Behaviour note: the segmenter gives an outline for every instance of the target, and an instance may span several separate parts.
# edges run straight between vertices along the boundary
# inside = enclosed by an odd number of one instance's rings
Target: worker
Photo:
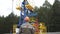
[[[33,26],[29,23],[30,20],[28,16],[27,15],[24,19],[25,21],[26,22],[22,24],[20,30],[20,34],[34,34],[34,30],[35,30]]]

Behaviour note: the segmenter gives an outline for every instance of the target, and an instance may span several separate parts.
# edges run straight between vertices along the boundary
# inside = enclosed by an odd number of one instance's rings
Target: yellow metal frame
[[[46,28],[45,23],[41,22],[43,23],[40,23],[39,30],[40,28],[40,34],[46,34],[47,32],[47,26]]]
[[[21,10],[21,7],[19,6],[16,7],[17,10]]]
[[[16,33],[17,24],[14,24],[13,27],[13,34],[17,34]]]
[[[26,9],[27,7],[30,11],[31,10],[34,8],[29,4],[24,6],[26,6]]]

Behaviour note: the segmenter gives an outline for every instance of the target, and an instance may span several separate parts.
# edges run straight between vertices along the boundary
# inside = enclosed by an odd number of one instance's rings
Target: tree
[[[12,31],[13,28],[13,24],[17,24],[19,19],[19,17],[17,17],[17,16],[13,14],[13,12],[6,17],[2,16],[1,18],[0,16],[0,32],[1,34],[5,33],[9,33],[11,29]]]
[[[49,31],[49,28],[52,22],[51,21],[52,16],[53,12],[52,9],[52,5],[46,0],[44,4],[42,4],[44,5],[39,8],[35,7],[35,10],[33,11],[37,12],[38,16],[37,16],[39,20],[39,22],[44,22],[46,25]]]
[[[56,0],[55,0],[54,5],[53,3],[52,9],[54,13],[52,15],[52,19],[53,27],[53,31],[60,31],[60,27],[59,29],[60,25],[60,1]]]
[[[51,11],[51,7],[52,5],[46,0],[44,4],[42,4],[44,5],[40,7],[38,14],[39,20],[46,23],[48,22],[49,14],[51,14],[50,9]],[[39,15],[40,15],[40,16],[39,17]]]

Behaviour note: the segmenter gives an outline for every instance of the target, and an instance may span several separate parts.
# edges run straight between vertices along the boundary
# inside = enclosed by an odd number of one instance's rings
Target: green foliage
[[[18,18],[20,17],[18,17],[12,13],[8,16],[7,17],[3,17],[5,16],[0,17],[0,33],[9,33],[10,31],[11,29],[12,31],[13,25],[13,24],[17,24],[19,19]]]
[[[39,22],[43,22],[48,23],[49,19],[50,18],[52,13],[51,9],[52,5],[47,1],[44,2],[46,3],[42,4],[44,5],[39,8],[35,7],[35,10],[34,11],[38,13],[38,16],[37,16],[39,20]],[[48,9],[48,7],[49,7],[49,8]]]
[[[39,20],[39,22],[44,22],[46,25],[47,26],[47,29],[49,33],[50,30],[51,32],[53,31],[53,28],[52,28],[53,26],[52,25],[55,24],[52,22],[52,16],[54,12],[52,8],[52,5],[48,1],[45,1],[45,3],[43,4],[44,5],[39,8],[36,7],[34,11],[38,13],[38,16],[37,16]],[[51,27],[52,26],[52,27]]]
[[[58,31],[59,33],[60,29],[59,26],[60,28],[60,1],[56,0],[55,1],[52,7],[53,12],[52,16],[51,21],[53,24],[53,25],[49,27],[54,27],[52,28],[53,30],[54,31]],[[52,30],[51,29],[51,31],[52,31]]]

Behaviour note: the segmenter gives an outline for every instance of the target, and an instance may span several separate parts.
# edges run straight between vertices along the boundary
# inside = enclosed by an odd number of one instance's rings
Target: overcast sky
[[[8,16],[12,11],[12,0],[0,0],[0,16],[3,16],[4,14],[4,17]],[[37,6],[38,7],[42,6],[45,1],[46,0],[28,0],[28,1],[30,4],[31,5],[34,7]],[[20,15],[20,11],[16,10],[16,6],[20,4],[21,6],[21,2],[24,0],[14,0],[13,5],[13,10],[14,14],[19,16]],[[47,1],[51,3],[49,4],[52,4],[53,6],[54,0],[49,0]]]

